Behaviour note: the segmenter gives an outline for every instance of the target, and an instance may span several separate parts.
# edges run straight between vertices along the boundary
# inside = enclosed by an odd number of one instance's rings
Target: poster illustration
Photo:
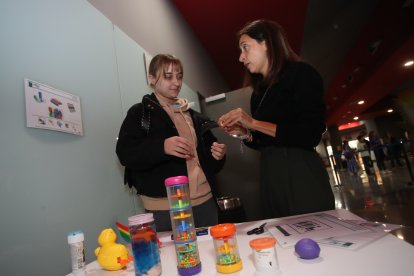
[[[79,97],[38,82],[24,78],[26,110],[26,122],[27,127],[45,129],[73,134],[83,136],[83,132],[81,112],[81,106]]]

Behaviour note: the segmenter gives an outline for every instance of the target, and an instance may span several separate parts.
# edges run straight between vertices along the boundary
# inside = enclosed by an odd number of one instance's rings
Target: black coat
[[[173,122],[163,108],[162,108],[154,94],[143,96],[142,102],[134,105],[129,109],[120,130],[116,147],[116,152],[121,163],[125,168],[125,183],[131,187],[134,186],[139,194],[151,197],[165,197],[167,196],[164,180],[170,177],[183,175],[188,176],[185,159],[165,154],[164,149],[164,140],[173,136],[179,136],[178,132]],[[224,165],[225,159],[217,160],[212,157],[210,148],[213,142],[217,141],[210,129],[215,123],[196,111],[189,109],[190,115],[193,121],[195,131],[197,135],[197,151],[200,164],[211,187],[213,194],[217,197],[216,188],[215,174],[219,172]]]
[[[326,127],[324,121],[325,116],[324,93],[323,81],[318,72],[311,65],[301,62],[288,62],[285,66],[280,75],[279,81],[269,87],[264,87],[252,94],[251,101],[251,112],[254,119],[273,123],[277,125],[276,133],[276,137],[272,137],[259,132],[253,132],[253,141],[245,144],[253,148],[263,148],[271,146],[280,147],[293,147],[311,149],[317,146]]]

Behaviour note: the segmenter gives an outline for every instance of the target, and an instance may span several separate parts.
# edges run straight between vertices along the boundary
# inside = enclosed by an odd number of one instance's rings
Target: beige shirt
[[[188,140],[194,145],[194,156],[186,159],[186,163],[189,181],[190,198],[192,206],[196,206],[202,204],[212,197],[211,188],[201,167],[199,161],[196,148],[197,148],[197,138],[191,117],[188,111],[184,111],[179,109],[175,109],[170,105],[161,103],[164,109],[170,117],[177,129],[180,137],[186,138]],[[168,199],[166,198],[153,198],[141,195],[141,199],[143,200],[144,208],[148,210],[169,210]]]

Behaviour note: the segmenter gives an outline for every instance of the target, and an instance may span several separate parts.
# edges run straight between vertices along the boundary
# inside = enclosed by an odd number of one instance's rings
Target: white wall
[[[66,237],[69,231],[80,229],[84,231],[87,263],[96,260],[93,251],[98,245],[97,240],[100,231],[108,227],[113,227],[116,220],[126,223],[127,217],[144,211],[134,195],[123,184],[123,169],[119,164],[115,151],[116,136],[127,109],[149,91],[146,85],[143,63],[143,48],[116,27],[87,1],[79,0],[2,0],[0,12],[0,82],[1,86],[0,115],[0,222],[0,275],[64,275],[70,272],[70,257]],[[28,78],[79,96],[81,100],[84,131],[84,137],[53,131],[26,128],[23,78]],[[190,87],[184,86],[182,95],[195,102],[198,98]]]
[[[152,55],[159,53],[168,53],[173,54],[180,58],[184,65],[184,69],[185,81],[193,90],[198,92],[205,97],[229,91],[229,88],[208,56],[205,50],[174,5],[170,0],[88,0],[117,26],[144,48]],[[187,46],[192,44],[192,48]]]

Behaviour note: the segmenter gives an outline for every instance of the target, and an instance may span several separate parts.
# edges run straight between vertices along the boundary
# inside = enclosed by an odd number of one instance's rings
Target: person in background
[[[226,145],[217,142],[210,129],[214,124],[206,117],[190,108],[188,100],[178,97],[183,81],[183,67],[181,61],[172,55],[164,54],[159,54],[152,59],[149,66],[149,84],[155,90],[152,94],[143,96],[141,103],[137,103],[130,108],[120,130],[116,148],[117,155],[121,163],[125,168],[125,182],[131,187],[135,187],[142,200],[145,210],[154,214],[157,231],[166,231],[171,229],[168,200],[164,180],[170,177],[183,175],[188,176],[189,180],[190,197],[193,209],[193,214],[196,227],[209,226],[217,224],[218,220],[217,206],[213,196],[216,190],[215,176],[223,167],[225,161]]]
[[[301,61],[297,54],[292,50],[281,26],[275,22],[267,20],[258,20],[247,24],[238,33],[240,53],[239,60],[246,69],[245,85],[253,88],[250,104],[251,115],[239,107],[221,116],[218,121],[220,126],[230,134],[245,138],[244,143],[248,146],[259,151],[261,155],[260,183],[261,199],[263,206],[264,218],[280,217],[327,210],[335,208],[334,198],[327,172],[320,157],[315,150],[326,127],[324,123],[325,107],[323,99],[324,91],[323,82],[319,73],[309,64]]]
[[[361,154],[361,158],[363,162],[365,171],[367,175],[372,175],[372,173],[370,169],[371,164],[370,151],[369,141],[365,140],[363,135],[359,135],[357,138],[358,142],[357,141],[357,146],[358,152]]]
[[[374,153],[376,162],[379,170],[383,173],[389,173],[392,171],[387,170],[384,162],[385,156],[383,149],[383,145],[381,140],[378,136],[375,131],[370,131],[368,135],[371,147]]]
[[[349,142],[346,140],[344,140],[343,143],[343,154],[347,162],[347,168],[349,173],[353,175],[357,175],[358,171],[359,171],[359,167],[358,163],[356,159],[356,153],[354,149],[353,149],[349,146]]]
[[[403,166],[400,159],[402,150],[401,148],[401,144],[395,137],[394,138],[390,132],[387,132],[386,137],[386,146],[387,150],[391,163],[391,167],[394,168],[396,164],[401,167]]]

